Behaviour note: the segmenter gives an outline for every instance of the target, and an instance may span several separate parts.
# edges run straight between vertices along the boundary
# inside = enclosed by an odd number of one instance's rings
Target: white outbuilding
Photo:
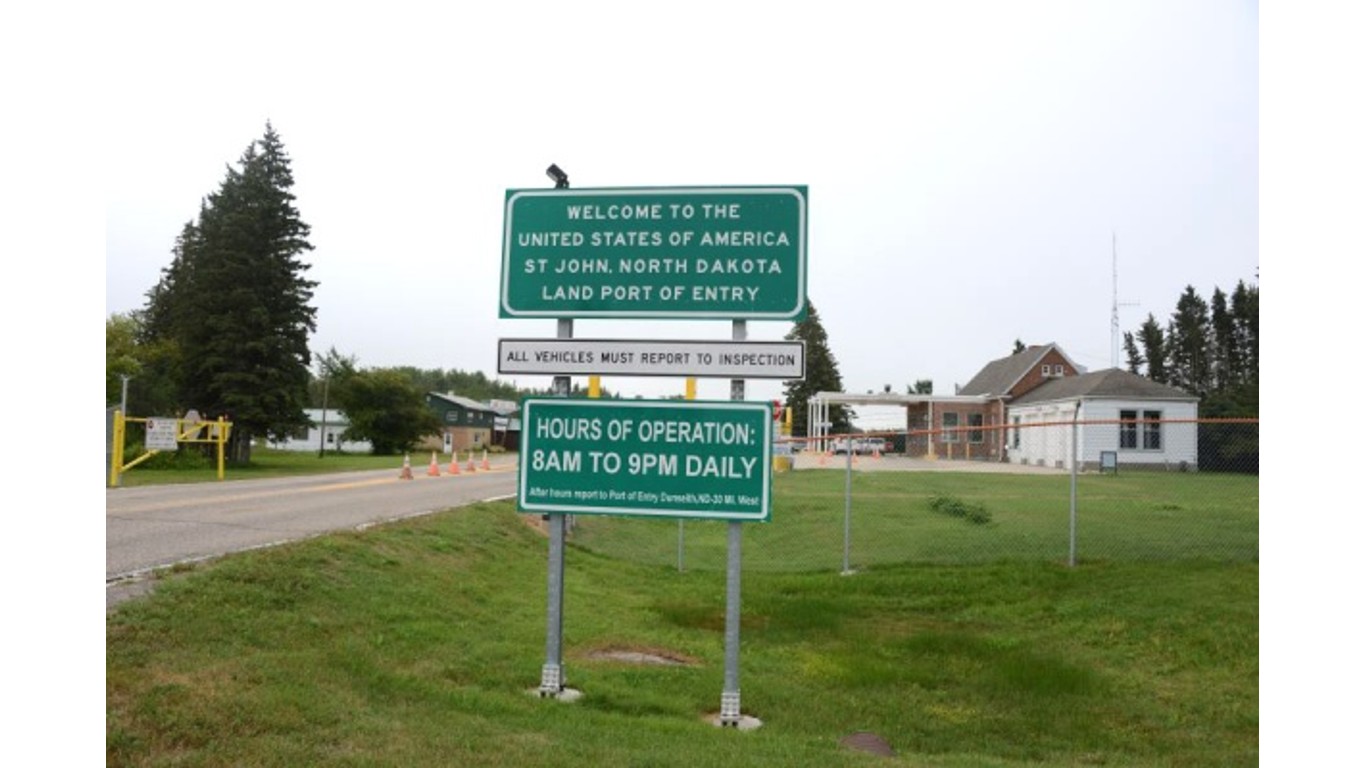
[[[1099,469],[1103,458],[1116,460],[1118,468],[1128,467],[1195,471],[1197,464],[1197,398],[1185,392],[1118,368],[1047,380],[1007,404],[1009,427],[1006,456],[1011,463],[1071,469],[1073,430],[1068,426],[1074,421],[1084,425],[1076,429],[1076,454],[1083,469]]]

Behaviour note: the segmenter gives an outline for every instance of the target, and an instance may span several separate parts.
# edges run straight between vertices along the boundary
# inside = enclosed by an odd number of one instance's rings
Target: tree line
[[[332,351],[315,357],[308,348],[308,336],[317,329],[312,299],[317,283],[306,278],[310,230],[295,205],[291,159],[269,121],[261,138],[250,143],[234,167],[230,164],[218,189],[201,200],[198,215],[184,225],[171,250],[172,258],[139,311],[109,316],[106,326],[106,402],[119,403],[126,376],[129,395],[138,412],[163,415],[195,409],[208,419],[223,416],[235,424],[227,451],[232,462],[248,462],[254,438],[281,439],[310,425],[303,408],[329,406],[346,412],[352,426],[347,439],[370,440],[379,452],[399,451],[440,428],[425,403],[426,392],[453,392],[478,401],[548,394],[549,390],[522,389],[475,372],[411,367],[361,369],[354,358]],[[1258,288],[1240,282],[1230,295],[1216,288],[1209,303],[1188,285],[1164,329],[1152,314],[1137,332],[1123,335],[1129,370],[1200,396],[1202,416],[1256,416],[1258,357]],[[806,314],[785,337],[807,344],[806,379],[786,382],[785,403],[793,412],[794,435],[809,435],[807,403],[819,391],[843,391],[842,379],[815,306],[808,301]],[[831,432],[850,432],[850,410],[836,405],[830,409]],[[929,391],[929,381],[917,381],[914,391]]]
[[[1235,289],[1229,294],[1216,287],[1208,303],[1192,286],[1187,286],[1177,301],[1175,310],[1163,327],[1151,312],[1137,331],[1124,333],[1124,345],[1129,371],[1199,396],[1201,417],[1254,417],[1258,415],[1259,330],[1259,288],[1239,280]]]
[[[334,348],[320,356],[309,391],[312,407],[343,411],[349,424],[342,437],[346,441],[369,441],[373,453],[380,455],[396,454],[411,450],[423,437],[438,434],[442,425],[426,402],[428,392],[452,393],[478,402],[497,400],[517,401],[524,396],[549,394],[549,390],[520,388],[506,382],[490,379],[481,371],[468,372],[456,369],[423,369],[411,366],[359,368],[355,357],[343,355]]]

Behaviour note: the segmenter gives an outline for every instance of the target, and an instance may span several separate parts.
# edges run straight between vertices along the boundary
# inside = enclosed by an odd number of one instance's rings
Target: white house
[[[1074,419],[1084,424],[1077,431],[1077,456],[1083,469],[1099,468],[1103,452],[1114,452],[1118,466],[1195,470],[1197,463],[1197,398],[1185,392],[1120,369],[1109,369],[1047,380],[1011,401],[1006,408],[1010,428],[1006,456],[1014,463],[1071,469],[1073,432],[1069,426]],[[1055,426],[1030,428],[1044,423]]]
[[[333,409],[304,409],[311,425],[306,429],[301,429],[290,435],[285,440],[268,442],[271,448],[292,451],[317,451],[324,447],[327,451],[339,451],[349,453],[369,453],[372,448],[370,441],[342,441],[342,435],[349,426],[349,422],[343,412]]]

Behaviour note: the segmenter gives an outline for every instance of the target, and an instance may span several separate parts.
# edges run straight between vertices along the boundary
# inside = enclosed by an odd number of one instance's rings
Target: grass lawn
[[[546,541],[504,501],[233,556],[165,580],[152,596],[126,604],[107,618],[106,735],[108,765],[407,765],[809,766],[1255,765],[1258,758],[1258,562],[1197,559],[1085,561],[1074,570],[1043,560],[951,565],[870,565],[854,577],[828,571],[747,570],[743,584],[742,710],[765,721],[757,732],[715,729],[703,719],[718,709],[723,677],[724,574],[623,558],[581,528],[568,552],[564,632],[567,681],[586,695],[573,705],[535,698],[545,643]],[[842,493],[843,474],[779,475],[773,524],[747,524],[746,557],[782,537],[795,558],[804,556],[795,505]],[[840,748],[838,739],[858,731],[873,731],[891,743],[899,757],[886,761]],[[595,659],[607,649],[651,651],[691,662],[674,667]],[[921,503],[895,492],[877,515]],[[1007,533],[1007,505],[983,502]]]
[[[856,568],[906,563],[937,564],[991,563],[1004,560],[1068,562],[1070,479],[1066,476],[936,472],[854,472],[850,516],[850,566]],[[1205,559],[1254,562],[1258,556],[1259,483],[1257,476],[1214,473],[1131,472],[1119,475],[1085,475],[1078,477],[1077,552],[1079,561]],[[779,474],[775,477],[773,522],[745,526],[745,569],[773,571],[840,570],[843,566],[846,473],[840,468]],[[679,522],[579,515],[574,538],[582,546],[615,558],[678,568]],[[726,523],[689,520],[683,524],[684,566],[686,570],[724,570],[726,559]],[[955,499],[984,511],[988,520],[976,523],[935,510],[935,498]]]

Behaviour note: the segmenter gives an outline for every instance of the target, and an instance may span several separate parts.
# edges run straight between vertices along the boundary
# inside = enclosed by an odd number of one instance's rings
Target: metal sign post
[[[565,514],[551,511],[546,517],[549,539],[547,590],[547,623],[546,656],[542,669],[539,691],[541,697],[557,697],[564,691],[564,678],[562,664],[563,597],[564,573],[565,527]],[[554,396],[567,398],[570,390],[570,378],[566,376],[556,376],[553,381]],[[562,339],[573,338],[573,319],[558,319],[557,324],[557,337]]]
[[[741,719],[739,668],[741,584],[741,546],[742,528],[740,522],[732,522],[728,524],[727,549],[727,575],[725,629],[725,667],[720,714],[720,724],[724,727],[738,727]],[[745,341],[747,336],[747,323],[741,319],[732,322],[732,338],[736,341]],[[731,380],[731,400],[743,401],[745,397],[745,379]],[[764,461],[771,464],[771,460],[766,456]]]

